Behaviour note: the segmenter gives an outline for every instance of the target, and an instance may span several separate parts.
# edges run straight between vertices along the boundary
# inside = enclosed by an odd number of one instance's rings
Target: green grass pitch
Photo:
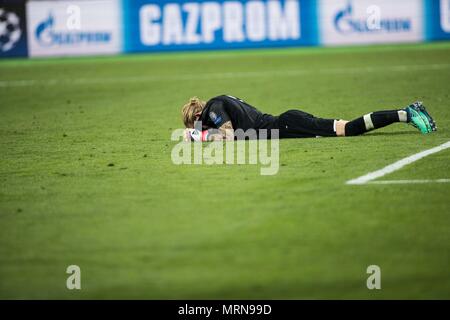
[[[59,298],[63,299],[118,298],[174,299],[179,298],[339,298],[386,299],[393,298],[450,298],[450,183],[349,186],[346,181],[379,169],[400,159],[450,140],[450,44],[434,44],[324,49],[320,48],[107,57],[0,61],[0,298]],[[374,110],[401,107],[415,100],[423,100],[438,123],[439,132],[423,136],[412,127],[398,124],[361,137],[284,140],[280,142],[280,170],[276,176],[260,176],[260,165],[173,165],[170,155],[175,142],[170,141],[171,131],[181,127],[180,106],[192,95],[205,99],[224,93],[238,96],[268,113],[278,114],[288,108],[296,107],[320,116],[350,119]],[[450,153],[448,149],[407,166],[382,179],[450,179]],[[368,290],[366,268],[373,264],[381,266],[381,290]],[[81,290],[68,290],[66,268],[73,263],[81,268]]]

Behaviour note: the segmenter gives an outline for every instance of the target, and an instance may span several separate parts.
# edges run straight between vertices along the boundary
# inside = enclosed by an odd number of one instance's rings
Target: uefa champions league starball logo
[[[19,40],[21,36],[22,32],[20,28],[20,19],[16,14],[12,12],[8,12],[2,8],[0,8],[0,52],[6,52],[14,48],[14,47]]]

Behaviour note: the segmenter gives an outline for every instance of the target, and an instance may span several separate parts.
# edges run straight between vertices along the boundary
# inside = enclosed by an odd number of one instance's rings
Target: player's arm
[[[217,133],[210,134],[208,138],[209,141],[219,141],[223,140],[230,141],[234,140],[234,129],[230,120],[228,120],[220,126]]]
[[[208,137],[208,141],[221,141],[223,140],[230,141],[234,140],[234,129],[229,115],[222,101],[215,101],[210,107],[208,117],[210,122],[214,123],[214,124],[217,129],[212,131]]]
[[[234,130],[231,121],[227,121],[218,129],[212,129],[201,131],[196,129],[186,128],[185,131],[184,140],[193,142],[196,141],[200,142],[205,141],[230,141],[234,140]]]

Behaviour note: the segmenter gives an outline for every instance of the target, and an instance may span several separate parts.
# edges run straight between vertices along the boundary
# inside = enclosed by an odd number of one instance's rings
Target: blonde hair
[[[193,128],[197,113],[201,113],[206,104],[205,102],[196,97],[192,97],[182,108],[182,119],[184,124],[186,128]]]

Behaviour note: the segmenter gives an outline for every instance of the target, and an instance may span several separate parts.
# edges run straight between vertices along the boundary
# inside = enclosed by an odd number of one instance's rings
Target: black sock
[[[398,110],[394,110],[378,111],[367,114],[362,117],[358,118],[347,123],[345,127],[345,136],[352,136],[359,135],[372,130],[384,127],[393,123],[400,122],[408,122],[408,116],[406,111],[402,109]]]

